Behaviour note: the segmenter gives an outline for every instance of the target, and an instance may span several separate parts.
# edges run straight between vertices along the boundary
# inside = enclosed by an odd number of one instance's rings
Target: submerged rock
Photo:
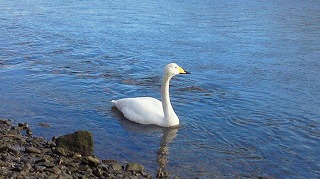
[[[77,152],[85,156],[88,156],[93,154],[93,142],[92,133],[88,131],[78,131],[71,134],[66,134],[68,135],[61,136],[56,139],[56,143],[57,147],[65,148],[66,149],[75,152]]]
[[[25,130],[26,129],[30,126],[26,123],[18,123],[18,126]]]
[[[41,122],[36,125],[46,128],[49,128],[50,126],[50,124]]]

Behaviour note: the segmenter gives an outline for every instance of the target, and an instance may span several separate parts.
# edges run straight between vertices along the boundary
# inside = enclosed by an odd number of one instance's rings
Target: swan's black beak
[[[183,72],[185,73],[178,73],[181,74],[192,74],[190,72],[186,71]]]

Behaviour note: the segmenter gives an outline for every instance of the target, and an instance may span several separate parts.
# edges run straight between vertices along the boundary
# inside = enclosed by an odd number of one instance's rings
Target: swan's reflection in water
[[[121,124],[126,130],[135,132],[140,133],[148,134],[157,133],[162,133],[162,136],[161,136],[159,148],[157,152],[157,159],[158,167],[156,177],[159,178],[163,177],[167,177],[170,175],[169,174],[166,169],[166,166],[168,162],[169,150],[169,144],[176,138],[179,127],[163,128],[158,126],[152,125],[143,125],[135,123],[126,119],[120,111],[118,111],[114,106],[112,109],[112,113],[116,118],[120,119]]]
[[[168,172],[166,170],[166,166],[168,162],[169,148],[169,143],[176,137],[178,130],[177,126],[176,128],[163,128],[163,134],[162,138],[160,142],[160,147],[157,153],[157,160],[159,167],[157,173],[157,178],[166,177],[168,176]]]

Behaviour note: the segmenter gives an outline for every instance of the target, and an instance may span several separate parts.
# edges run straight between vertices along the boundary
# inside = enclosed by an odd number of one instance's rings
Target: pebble
[[[98,177],[101,177],[103,173],[103,171],[99,168],[94,168],[93,170],[93,174]]]
[[[132,172],[141,172],[145,169],[144,168],[141,164],[133,163],[128,163],[126,166],[126,170]]]
[[[48,140],[47,145],[50,147],[56,147],[56,146],[55,142],[49,141]]]
[[[88,170],[90,168],[89,165],[80,165],[79,168],[79,170],[84,171]]]
[[[47,167],[43,166],[34,166],[34,169],[38,170],[36,171],[41,171],[45,169]]]
[[[29,127],[28,129],[27,127],[26,132],[26,133],[30,138],[32,136],[32,132]]]
[[[2,155],[1,160],[5,162],[12,160],[12,156],[8,155]]]
[[[56,165],[50,162],[38,162],[40,163],[36,163],[35,166],[44,166],[48,168],[51,168],[55,166]]]
[[[34,147],[26,147],[25,150],[25,152],[30,153],[35,153],[40,154],[41,152],[42,151]]]
[[[18,156],[20,155],[20,152],[16,150],[15,149],[10,147],[9,149],[8,147],[8,152],[12,153],[13,155]]]
[[[18,126],[24,128],[22,129],[26,129],[30,126],[26,123],[18,123]]]
[[[32,167],[30,163],[26,163],[25,165],[24,163],[23,170],[24,171],[29,172]]]
[[[46,168],[43,170],[48,171],[52,173],[57,175],[61,173],[61,170],[59,168],[55,167],[51,168]]]
[[[122,166],[118,163],[112,163],[111,165],[110,163],[110,168],[113,170],[118,171],[122,170]]]
[[[21,158],[20,162],[21,161],[23,163],[30,163],[32,161],[27,158]]]
[[[23,171],[23,167],[20,165],[15,165],[15,166],[10,169],[10,170],[14,171],[19,172]]]
[[[12,123],[8,120],[4,119],[0,119],[0,123],[2,124],[9,125]]]
[[[61,173],[58,178],[59,179],[72,179],[73,177],[65,172],[61,172]]]
[[[95,166],[99,164],[100,162],[100,160],[92,156],[86,156],[84,157],[83,157],[82,161],[83,163]]]
[[[6,152],[8,150],[8,146],[4,144],[1,144],[0,142],[0,153]]]
[[[42,158],[35,161],[36,165],[37,163],[46,162],[50,162],[48,158]]]

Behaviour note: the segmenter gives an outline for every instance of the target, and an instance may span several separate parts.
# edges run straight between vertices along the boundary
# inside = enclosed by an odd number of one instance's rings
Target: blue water
[[[11,0],[0,2],[0,116],[29,123],[34,134],[50,138],[83,129],[92,131],[94,135],[96,156],[106,159],[115,159],[125,162],[139,162],[146,166],[148,172],[155,174],[159,168],[167,171],[173,176],[178,175],[184,178],[198,177],[203,178],[265,177],[278,178],[320,178],[320,2],[315,0],[299,1],[256,1],[244,2],[235,0],[223,1],[157,1],[153,0],[121,1],[100,0],[84,1],[67,1]],[[175,77],[171,82],[171,94],[173,106],[181,121],[181,126],[176,129],[163,129],[158,127],[138,125],[127,121],[111,104],[110,100],[126,97],[149,96],[160,98],[160,84],[163,68],[168,62],[175,62],[193,74]],[[41,122],[48,123],[51,127],[46,129],[37,124]]]

